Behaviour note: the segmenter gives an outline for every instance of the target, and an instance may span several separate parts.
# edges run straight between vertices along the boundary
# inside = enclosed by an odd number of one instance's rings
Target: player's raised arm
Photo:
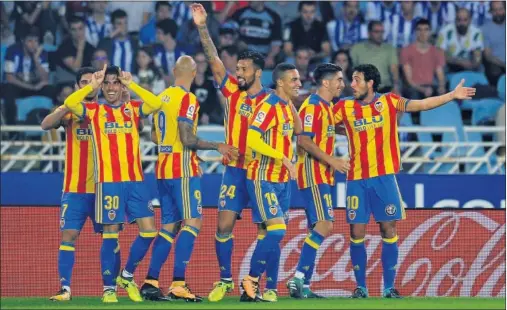
[[[120,72],[119,77],[121,83],[127,87],[139,96],[143,102],[141,107],[141,111],[143,115],[147,115],[159,110],[162,105],[162,101],[155,95],[149,91],[143,88],[134,82],[133,81],[130,72],[126,72],[122,71],[124,72]]]
[[[213,42],[209,33],[206,23],[207,14],[204,8],[201,4],[193,3],[191,7],[193,19],[198,29],[201,42],[208,62],[212,70],[215,81],[220,84],[224,79],[226,75],[226,70],[224,64],[220,59],[216,47]]]
[[[62,124],[62,122],[65,116],[70,110],[63,105],[56,109],[51,113],[45,117],[41,123],[41,127],[43,130],[47,130],[59,128]]]
[[[433,109],[443,105],[453,100],[470,100],[475,94],[477,88],[465,87],[463,85],[465,81],[463,78],[460,83],[456,87],[454,90],[443,95],[431,97],[420,100],[410,100],[405,103],[405,107],[398,107],[399,110],[408,112],[412,112],[425,111]]]

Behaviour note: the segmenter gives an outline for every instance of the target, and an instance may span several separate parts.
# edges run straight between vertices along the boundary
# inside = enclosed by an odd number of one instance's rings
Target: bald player
[[[190,56],[180,56],[177,61],[173,70],[175,84],[158,95],[162,102],[162,107],[154,116],[154,124],[151,136],[155,136],[159,151],[157,164],[155,168],[161,205],[162,217],[162,226],[153,248],[152,258],[146,279],[141,289],[141,294],[144,299],[160,301],[174,299],[182,299],[193,302],[201,302],[202,298],[193,294],[186,284],[185,279],[185,271],[193,250],[194,243],[202,225],[202,209],[198,158],[196,154],[196,150],[217,150],[228,160],[236,159],[238,155],[237,149],[226,144],[206,141],[199,139],[196,135],[199,106],[195,95],[189,91],[196,74],[196,64]],[[161,268],[168,256],[173,242],[179,232],[180,234],[175,246],[175,257],[173,279],[167,298],[160,289],[158,280]]]

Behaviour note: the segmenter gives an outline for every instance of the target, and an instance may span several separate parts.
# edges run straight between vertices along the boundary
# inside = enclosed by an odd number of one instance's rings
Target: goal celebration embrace
[[[483,162],[491,174],[501,174],[505,166],[505,141],[497,142],[506,133],[493,128],[493,116],[506,110],[488,97],[494,85],[505,83],[505,63],[491,34],[505,25],[505,3],[491,2],[469,5],[451,2],[411,1],[392,2],[322,1],[277,2],[251,1],[167,1],[129,3],[89,1],[82,8],[69,2],[59,14],[50,3],[14,2],[10,17],[16,25],[15,43],[6,50],[4,72],[9,94],[2,96],[2,138],[2,177],[9,178],[33,201],[31,183],[22,184],[8,169],[18,169],[25,173],[37,165],[41,172],[62,171],[57,190],[48,183],[37,186],[37,193],[59,194],[49,225],[44,210],[28,203],[13,204],[2,189],[2,195],[17,211],[2,208],[2,234],[11,237],[2,246],[2,273],[19,290],[28,280],[13,280],[13,273],[25,278],[27,265],[39,284],[40,269],[47,269],[48,284],[34,296],[44,295],[44,306],[96,306],[114,304],[154,308],[169,308],[191,303],[197,308],[255,307],[258,302],[269,308],[328,307],[414,307],[422,295],[420,306],[434,307],[441,301],[432,297],[478,297],[475,301],[437,306],[479,306],[480,297],[505,297],[505,192],[499,189],[506,182],[478,172]],[[44,48],[62,39],[39,21],[39,14],[66,28],[63,44],[48,55]],[[34,101],[54,91],[51,110],[29,112],[22,100]],[[18,134],[16,121],[19,114],[25,118],[26,133]],[[16,250],[17,246],[30,249],[31,261]],[[14,238],[20,232],[19,225],[30,227],[30,233]],[[3,125],[4,105],[8,121]],[[42,131],[42,138],[29,132]],[[472,125],[462,125],[468,116]]]

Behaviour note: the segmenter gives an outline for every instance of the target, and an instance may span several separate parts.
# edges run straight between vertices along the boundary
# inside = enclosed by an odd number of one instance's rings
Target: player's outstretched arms
[[[212,70],[215,81],[220,84],[226,76],[226,70],[224,64],[220,59],[216,47],[213,42],[209,33],[206,23],[207,13],[204,8],[201,4],[193,3],[191,7],[193,19],[198,29],[201,42],[207,60]]]
[[[62,121],[64,117],[70,110],[63,105],[56,109],[51,113],[45,117],[41,123],[41,127],[43,130],[47,130],[59,128],[62,124]]]
[[[465,87],[463,86],[465,81],[463,78],[460,83],[456,87],[454,90],[443,95],[428,98],[420,100],[410,100],[406,107],[406,112],[412,112],[425,111],[433,109],[443,105],[453,100],[470,100],[475,94],[477,88]]]
[[[222,143],[207,141],[199,139],[193,132],[193,126],[191,123],[184,121],[178,121],[178,128],[180,136],[181,141],[185,147],[198,150],[216,150],[222,154],[228,161],[235,160],[238,158],[239,154],[238,149],[232,146]]]
[[[143,102],[141,109],[143,114],[147,115],[157,111],[162,107],[162,101],[158,97],[149,91],[143,88],[137,84],[132,80],[132,76],[130,72],[120,71],[119,78],[120,82],[131,90],[139,96]]]
[[[311,156],[328,165],[334,169],[342,173],[346,173],[350,169],[350,165],[347,159],[339,158],[331,156],[323,151],[318,147],[310,136],[304,135],[300,135],[298,138],[298,145],[311,155]]]
[[[89,84],[82,88],[76,91],[69,96],[67,98],[64,102],[64,106],[68,108],[72,113],[82,118],[84,117],[85,110],[82,102],[89,93],[97,89],[101,86],[105,76],[105,72],[107,68],[107,64],[105,64],[102,70],[96,72],[92,75],[92,79]]]

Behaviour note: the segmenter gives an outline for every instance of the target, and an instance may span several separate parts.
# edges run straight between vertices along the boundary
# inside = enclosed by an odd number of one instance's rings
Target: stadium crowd
[[[315,87],[311,74],[316,65],[323,62],[332,62],[341,66],[346,74],[346,85],[350,82],[353,66],[366,63],[374,64],[381,72],[381,92],[393,91],[406,97],[416,99],[444,93],[449,89],[452,75],[463,71],[479,73],[483,78],[475,98],[505,97],[505,2],[475,1],[403,1],[361,2],[355,1],[283,2],[241,1],[235,2],[214,1],[202,3],[208,12],[213,12],[207,22],[214,41],[218,43],[219,54],[229,72],[234,72],[238,54],[245,49],[258,50],[266,56],[266,68],[262,80],[264,84],[271,84],[271,69],[280,62],[294,63],[299,70],[303,87],[297,108]],[[173,82],[172,69],[177,58],[182,55],[193,55],[198,65],[198,74],[191,88],[201,104],[199,124],[223,124],[223,109],[220,103],[224,100],[213,81],[201,47],[197,30],[191,19],[190,2],[176,1],[141,2],[69,1],[40,2],[36,1],[16,2],[1,2],[0,18],[2,57],[2,124],[38,124],[51,108],[60,104],[73,89],[76,71],[83,66],[102,68],[104,63],[116,65],[131,73],[140,85],[158,94]],[[461,104],[461,110],[464,124],[505,125],[505,104],[491,108],[476,121],[472,115],[474,105]],[[419,117],[415,113],[410,121],[419,125]],[[341,96],[348,96],[352,93],[349,86]]]

